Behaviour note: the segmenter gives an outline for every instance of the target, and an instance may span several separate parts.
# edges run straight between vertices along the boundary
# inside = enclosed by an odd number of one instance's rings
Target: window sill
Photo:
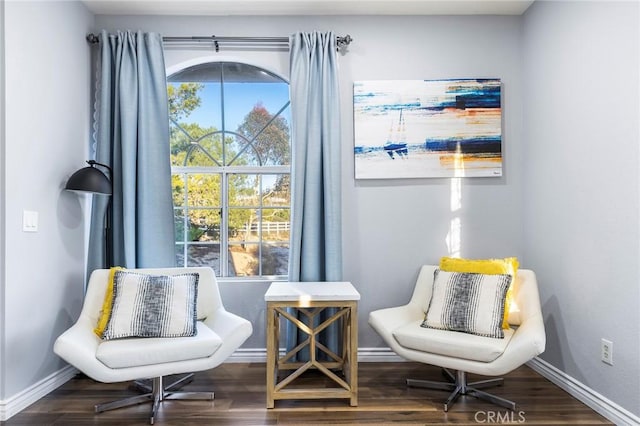
[[[285,276],[272,276],[270,277],[216,277],[217,281],[221,284],[258,284],[260,283],[265,284],[269,284],[273,282],[285,282],[289,279]]]

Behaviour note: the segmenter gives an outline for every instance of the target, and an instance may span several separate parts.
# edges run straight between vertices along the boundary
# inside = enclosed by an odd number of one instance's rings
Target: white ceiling
[[[83,2],[94,14],[101,15],[520,15],[532,4],[534,0],[182,0],[133,0],[129,1],[115,0],[84,0]]]

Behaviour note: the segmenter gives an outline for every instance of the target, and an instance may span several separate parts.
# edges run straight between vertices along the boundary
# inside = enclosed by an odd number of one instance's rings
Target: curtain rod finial
[[[337,42],[338,48],[342,48],[346,47],[353,41],[352,37],[348,34],[346,36],[342,37],[337,37]]]
[[[94,44],[99,42],[99,37],[92,33],[88,33],[90,34],[87,34],[86,39],[88,42]]]

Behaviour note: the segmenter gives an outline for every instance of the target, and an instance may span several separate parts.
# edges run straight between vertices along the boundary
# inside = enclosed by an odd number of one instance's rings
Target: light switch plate
[[[24,210],[23,213],[23,232],[38,232],[38,222],[39,216],[38,212],[34,211]]]

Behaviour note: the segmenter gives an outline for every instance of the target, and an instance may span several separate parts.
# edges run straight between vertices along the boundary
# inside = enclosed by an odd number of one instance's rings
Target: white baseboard
[[[625,426],[640,425],[640,417],[637,416],[621,407],[617,404],[543,360],[539,358],[535,358],[527,364],[527,365],[544,377],[601,415],[619,426]]]
[[[11,417],[37,401],[68,381],[79,372],[71,366],[67,366],[61,369],[6,400],[0,400],[0,421],[6,421]]]
[[[240,348],[235,351],[224,363],[255,363],[266,362],[266,348]]]
[[[640,418],[556,368],[540,358],[536,358],[528,363],[531,368],[547,379],[609,420],[620,426],[640,425]],[[19,393],[5,400],[0,400],[0,421],[5,421],[22,410],[73,378],[78,372],[74,367],[68,366],[65,367]],[[397,355],[389,348],[358,348],[358,362],[401,362],[406,361]],[[237,363],[266,362],[266,348],[240,348],[229,357],[226,362]]]
[[[406,360],[398,355],[389,348],[358,348],[358,362],[405,362]]]

